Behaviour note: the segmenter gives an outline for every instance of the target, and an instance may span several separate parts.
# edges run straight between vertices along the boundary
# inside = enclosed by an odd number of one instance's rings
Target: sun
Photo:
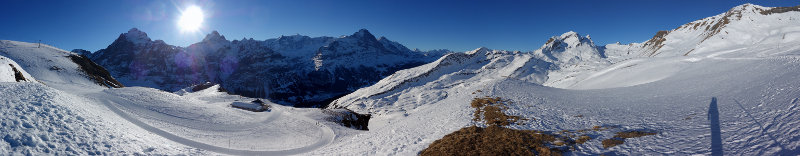
[[[193,32],[198,31],[202,24],[204,19],[204,15],[202,9],[196,6],[191,6],[183,10],[183,11],[181,16],[177,23],[179,28],[184,32]]]

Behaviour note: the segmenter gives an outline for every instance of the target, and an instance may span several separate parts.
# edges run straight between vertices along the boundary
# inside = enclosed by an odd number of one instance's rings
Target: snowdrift
[[[29,74],[23,69],[17,63],[10,59],[2,56],[0,56],[0,82],[35,82],[36,80]]]

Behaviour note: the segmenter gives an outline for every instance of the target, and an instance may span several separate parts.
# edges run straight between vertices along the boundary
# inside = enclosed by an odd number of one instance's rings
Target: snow
[[[579,145],[572,155],[699,155],[724,154],[757,155],[795,155],[800,153],[800,116],[795,112],[800,110],[800,86],[796,81],[800,76],[800,48],[792,37],[796,21],[785,22],[764,20],[763,24],[770,27],[748,25],[731,22],[718,34],[697,45],[696,38],[673,31],[669,34],[663,48],[653,57],[639,57],[646,44],[638,43],[624,45],[614,44],[599,48],[609,54],[608,58],[588,59],[596,50],[573,45],[592,43],[588,40],[581,42],[577,33],[571,32],[553,38],[554,43],[562,43],[566,45],[548,44],[531,54],[496,51],[482,48],[463,53],[449,54],[432,63],[397,72],[374,85],[360,89],[333,102],[331,108],[346,108],[361,113],[373,113],[368,132],[342,135],[343,139],[313,153],[320,155],[345,151],[370,155],[414,155],[432,142],[460,128],[475,124],[471,119],[470,98],[489,96],[510,99],[512,103],[506,113],[532,119],[511,128],[552,131],[589,129],[594,126],[614,126],[609,130],[588,132],[594,139]],[[625,140],[625,144],[607,149],[602,147],[601,140],[613,137],[614,133],[629,130],[657,130],[657,135]],[[522,75],[508,74],[509,71],[521,71],[540,69],[528,75],[547,75],[536,81],[521,79]],[[756,22],[760,19],[791,19],[795,12],[763,17],[753,17]],[[735,28],[755,29],[746,31],[731,31]],[[693,47],[697,48],[687,56],[682,56]],[[578,57],[576,62],[564,61]],[[759,34],[770,34],[763,37],[754,37]],[[791,36],[786,39],[775,36]]]
[[[258,111],[268,109],[264,107],[266,106],[262,106],[261,104],[253,102],[239,102],[239,101],[231,103],[232,106],[247,109],[252,110],[256,110]]]
[[[110,110],[98,104],[93,100],[80,96],[74,95],[48,87],[43,84],[31,82],[14,83],[0,82],[0,97],[4,97],[0,101],[0,121],[3,139],[0,143],[0,153],[19,155],[83,155],[96,154],[111,155],[134,154],[188,154],[202,152],[178,144],[172,143],[161,137],[153,135],[126,122],[117,115],[109,114]]]
[[[4,40],[0,40],[0,55],[18,63],[18,67],[30,74],[34,79],[42,82],[52,87],[57,87],[63,85],[81,85],[90,88],[106,88],[97,84],[92,80],[86,77],[86,73],[82,72],[77,64],[66,56],[75,55],[74,53],[43,44],[39,47],[38,43],[32,43]]]
[[[109,97],[104,104],[127,120],[148,131],[178,143],[195,148],[228,154],[241,155],[281,155],[305,152],[326,144],[332,140],[333,134],[325,125],[313,124],[318,122],[299,116],[292,116],[281,110],[286,108],[277,108],[270,112],[251,112],[232,108],[228,106],[236,97],[228,95],[202,95],[192,94],[180,96],[150,88],[131,87],[127,88],[107,90],[102,93],[91,93],[95,97]],[[271,140],[265,143],[264,140]]]
[[[340,142],[334,142],[336,149],[330,148],[321,149],[318,154],[344,149],[352,152],[381,155],[414,155],[433,141],[455,130],[472,124],[469,100],[474,97],[495,96],[510,100],[514,103],[506,113],[535,119],[513,127],[519,129],[531,129],[552,131],[588,129],[594,126],[619,126],[619,128],[590,134],[597,137],[586,144],[579,145],[575,154],[584,155],[610,154],[633,155],[676,155],[711,154],[711,142],[710,127],[715,126],[720,128],[723,152],[727,154],[733,153],[747,155],[774,155],[797,154],[800,144],[796,140],[800,139],[800,115],[792,112],[799,110],[800,85],[795,82],[800,76],[800,62],[799,51],[794,51],[790,55],[765,57],[718,57],[688,62],[685,57],[643,58],[630,60],[604,69],[572,87],[579,89],[594,88],[590,90],[559,89],[510,78],[475,76],[466,81],[452,82],[453,77],[441,76],[438,80],[419,82],[428,84],[402,89],[400,96],[430,96],[421,101],[407,98],[395,98],[391,96],[364,96],[359,100],[352,101],[353,105],[342,105],[357,112],[376,112],[376,116],[370,121],[370,130]],[[613,148],[603,149],[600,140],[611,138],[615,132],[642,129],[659,131],[658,135],[626,140],[625,144]],[[712,97],[718,98],[718,113],[708,113]],[[719,115],[719,125],[711,125],[706,117],[713,114]],[[377,105],[369,101],[379,101],[393,104]],[[426,88],[439,85],[451,88]],[[339,100],[347,99],[353,95],[348,95]]]
[[[265,101],[271,106],[271,111],[255,112],[232,108],[230,104],[255,100],[216,91],[219,85],[193,92],[186,89],[173,94],[144,86],[110,89],[94,84],[76,71],[76,65],[63,57],[72,53],[45,45],[38,49],[36,44],[12,41],[0,41],[0,74],[9,75],[3,64],[13,64],[37,80],[44,82],[0,82],[0,138],[0,153],[11,155],[219,155],[416,155],[434,141],[458,129],[472,125],[486,126],[472,120],[470,100],[477,97],[500,97],[511,101],[504,113],[528,119],[519,124],[511,124],[509,128],[551,131],[590,129],[594,126],[614,127],[607,130],[585,132],[594,139],[578,146],[569,155],[797,155],[800,151],[800,74],[800,46],[797,32],[800,28],[790,22],[770,21],[765,19],[792,19],[796,12],[769,15],[753,14],[764,7],[744,5],[731,10],[742,12],[742,19],[751,18],[761,25],[754,27],[750,22],[731,22],[717,34],[701,42],[695,42],[697,34],[676,30],[669,33],[663,47],[652,57],[641,57],[647,43],[595,47],[589,37],[582,37],[573,31],[554,37],[552,42],[533,52],[515,52],[482,48],[462,53],[450,53],[431,63],[397,72],[368,87],[362,88],[333,102],[330,108],[346,108],[356,112],[372,114],[368,131],[354,130],[329,121],[325,110],[293,108]],[[604,149],[600,141],[613,137],[614,133],[629,130],[656,130],[657,135],[626,139],[624,144]],[[336,41],[356,42],[357,38],[344,37]],[[52,65],[66,70],[51,70]],[[359,31],[355,36],[369,33]]]
[[[136,87],[110,89],[89,83],[88,78],[78,74],[75,64],[64,57],[72,53],[45,45],[41,48],[34,47],[35,44],[12,41],[2,41],[2,49],[3,60],[7,57],[20,60],[20,70],[32,73],[31,80],[40,80],[46,83],[28,82],[0,82],[0,98],[0,124],[3,124],[0,145],[0,153],[31,155],[47,154],[92,155],[96,154],[111,155],[137,154],[148,155],[165,155],[186,154],[198,155],[219,154],[246,155],[287,155],[304,153],[321,147],[333,141],[335,134],[329,126],[338,126],[338,124],[322,120],[318,115],[309,117],[294,114],[295,108],[271,104],[273,108],[268,112],[252,112],[230,107],[231,103],[239,101],[252,101],[253,99],[230,95],[216,91],[219,86],[195,92],[187,92],[179,95],[150,88]],[[64,70],[52,70],[47,66],[58,66]],[[7,63],[15,63],[8,58]]]
[[[128,32],[123,34],[126,38],[129,41],[137,45],[145,44],[151,42],[151,40],[147,35],[146,33],[141,31],[136,28],[133,28],[128,31]]]
[[[605,47],[610,48],[605,51],[618,56],[630,55],[635,56],[654,56],[659,57],[705,55],[710,52],[715,52],[740,48],[745,47],[759,47],[782,48],[787,41],[797,39],[791,35],[800,31],[800,19],[796,18],[800,16],[800,12],[795,11],[773,14],[762,14],[761,11],[768,10],[772,8],[749,4],[745,4],[733,8],[726,12],[710,17],[691,22],[672,30],[668,31],[660,48],[658,44],[637,43],[626,45],[611,44]]]
[[[0,57],[0,82],[16,82],[20,81],[29,82],[35,82],[36,80],[29,74],[23,69],[22,70],[21,66],[12,60],[8,58],[1,56]],[[21,74],[23,78],[23,80],[18,80],[16,76],[17,76],[17,73]]]

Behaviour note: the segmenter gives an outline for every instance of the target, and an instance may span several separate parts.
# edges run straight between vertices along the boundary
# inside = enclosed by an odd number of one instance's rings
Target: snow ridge
[[[128,31],[128,32],[123,34],[127,40],[135,44],[143,44],[151,42],[151,40],[147,35],[146,33],[141,31],[136,28],[133,28]]]
[[[122,87],[103,67],[99,66],[90,60],[75,53],[56,48],[48,45],[15,41],[0,40],[0,55],[17,63],[16,68],[26,71],[34,78],[52,87],[57,87],[62,85],[75,84],[84,85],[89,88],[104,87]]]
[[[800,19],[796,18],[800,14],[800,10],[795,7],[765,7],[748,3],[735,7],[724,13],[691,22],[669,31],[660,31],[652,38],[642,43],[635,43],[626,45],[612,44],[606,46],[606,51],[616,57],[646,57],[664,57],[675,56],[710,55],[707,52],[733,49],[741,47],[764,46],[771,46],[775,47],[782,43],[793,41],[800,28]]]

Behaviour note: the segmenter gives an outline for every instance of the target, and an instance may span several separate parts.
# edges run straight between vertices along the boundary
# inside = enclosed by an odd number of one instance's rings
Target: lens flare
[[[178,26],[182,31],[187,32],[193,32],[198,31],[202,24],[204,19],[204,15],[202,9],[196,6],[190,6],[183,11],[181,16],[179,20],[178,21]]]

